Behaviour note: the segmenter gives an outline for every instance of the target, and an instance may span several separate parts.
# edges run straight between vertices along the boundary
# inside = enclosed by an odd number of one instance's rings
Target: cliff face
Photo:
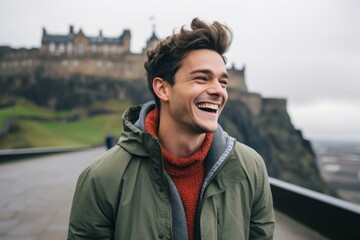
[[[230,99],[220,118],[220,123],[227,132],[241,142],[253,148],[263,157],[266,164],[269,176],[279,179],[313,190],[331,195],[335,195],[334,191],[322,180],[316,165],[316,158],[313,152],[310,142],[304,139],[300,131],[295,129],[286,110],[286,101],[282,99],[261,99],[262,105],[260,112],[255,116],[247,104],[240,100]]]

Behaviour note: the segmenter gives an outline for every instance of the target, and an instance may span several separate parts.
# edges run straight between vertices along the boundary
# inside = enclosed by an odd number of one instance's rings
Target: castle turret
[[[41,41],[40,52],[41,54],[46,52],[49,50],[47,49],[48,47],[46,42],[47,34],[45,27],[43,27],[42,30],[42,37]]]
[[[120,37],[120,42],[122,43],[123,47],[125,50],[125,52],[130,52],[131,35],[131,33],[129,29],[125,29],[123,32],[123,33]]]
[[[154,48],[159,41],[160,40],[157,36],[155,32],[155,26],[154,24],[153,31],[151,37],[147,40],[146,49],[144,50]]]
[[[71,42],[74,37],[75,37],[74,26],[73,25],[69,25],[69,34],[67,36],[68,39],[67,43]]]

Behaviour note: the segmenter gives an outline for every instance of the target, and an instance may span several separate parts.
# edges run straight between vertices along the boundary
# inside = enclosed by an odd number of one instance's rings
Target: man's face
[[[229,80],[225,64],[221,56],[215,51],[204,49],[199,50],[194,50],[188,53],[181,63],[181,65],[174,77],[174,85],[169,87],[169,93],[168,108],[166,108],[167,120],[171,121],[171,126],[178,131],[189,131],[196,134],[216,131],[218,119],[228,97],[226,87]]]

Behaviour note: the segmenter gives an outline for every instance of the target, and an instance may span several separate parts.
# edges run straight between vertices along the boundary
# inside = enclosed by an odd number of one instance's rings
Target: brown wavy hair
[[[227,61],[224,55],[228,50],[231,44],[233,35],[231,29],[227,26],[216,21],[211,24],[206,23],[197,18],[194,18],[191,23],[191,29],[189,30],[182,26],[179,33],[172,32],[174,33],[158,43],[156,47],[147,51],[147,59],[144,64],[149,89],[152,93],[159,109],[160,106],[160,100],[154,92],[152,86],[153,79],[159,77],[170,83],[172,86],[174,83],[174,75],[181,65],[182,59],[186,57],[187,53],[193,50],[202,49],[207,49],[215,51],[221,55],[225,64]]]

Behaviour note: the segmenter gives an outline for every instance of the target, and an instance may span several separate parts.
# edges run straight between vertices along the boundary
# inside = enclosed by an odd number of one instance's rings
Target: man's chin
[[[218,127],[217,123],[216,125],[211,127],[207,127],[204,129],[204,133],[212,133],[216,132],[216,131]]]
[[[194,130],[200,134],[207,133],[213,133],[217,131],[218,127],[218,122],[216,121],[204,121],[200,122],[200,120],[197,125],[194,129]]]

